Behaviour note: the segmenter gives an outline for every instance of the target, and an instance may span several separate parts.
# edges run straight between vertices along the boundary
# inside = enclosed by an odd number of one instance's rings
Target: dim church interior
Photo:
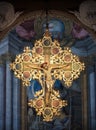
[[[96,105],[96,45],[96,21],[96,9],[90,7],[90,0],[85,1],[83,0],[72,1],[68,0],[64,2],[63,0],[56,1],[54,0],[47,0],[47,6],[46,1],[42,0],[38,1],[39,0],[31,1],[32,0],[26,1],[6,0],[0,2],[0,63],[0,130],[61,130],[96,130],[96,111],[95,113]],[[48,20],[49,30],[52,36],[52,39],[57,39],[59,42],[62,49],[65,47],[71,47],[72,53],[80,57],[80,60],[85,63],[85,70],[81,72],[80,77],[73,81],[71,88],[66,88],[63,81],[56,80],[54,87],[60,91],[61,98],[68,100],[68,105],[62,108],[62,112],[60,116],[55,118],[49,122],[44,122],[41,117],[36,115],[35,109],[28,106],[27,104],[28,100],[34,98],[33,90],[38,92],[40,85],[36,80],[32,80],[30,86],[26,88],[22,86],[21,80],[17,79],[12,72],[9,67],[10,63],[14,60],[16,55],[22,52],[25,46],[30,46],[30,48],[33,48],[35,40],[42,38],[45,30],[46,19],[46,15],[45,10],[46,6],[48,9]],[[92,2],[96,5],[95,1]],[[90,9],[90,12],[87,11]],[[89,5],[87,4],[89,1]]]

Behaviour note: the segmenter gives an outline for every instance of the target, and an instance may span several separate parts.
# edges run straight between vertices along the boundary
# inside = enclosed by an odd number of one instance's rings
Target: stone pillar
[[[27,130],[27,124],[28,120],[27,113],[27,91],[25,86],[24,88],[21,84],[21,100],[22,98],[21,103],[21,129],[19,130]]]
[[[15,79],[15,77],[13,77],[13,74],[9,67],[10,63],[11,60],[9,55],[11,54],[11,55],[14,59],[15,57],[19,52],[20,54],[21,49],[23,49],[22,46],[24,46],[23,41],[22,43],[13,38],[14,34],[11,38],[11,35],[7,35],[0,43],[0,56],[4,61],[4,65],[0,65],[0,130],[21,130],[20,126],[21,124],[20,119],[21,117],[23,121],[23,116],[20,117],[20,114],[22,115],[24,114],[25,116],[25,113],[22,114],[22,112],[20,113],[20,105],[24,104],[23,105],[22,107],[24,107],[24,106],[25,95],[24,96],[20,96],[20,87],[19,80]],[[23,101],[21,101],[22,99],[23,98],[24,98]],[[4,77],[3,75],[4,72]],[[24,125],[28,122],[25,123]],[[4,70],[3,68],[4,66]],[[4,83],[4,87],[3,85]],[[22,130],[24,130],[23,128]],[[25,118],[24,119],[25,121]]]
[[[12,56],[8,54],[6,54],[5,64],[6,68],[5,82],[6,84],[5,83],[6,92],[5,105],[6,103],[5,110],[5,130],[20,130],[20,124],[21,126],[20,121],[20,101],[21,103],[20,98],[20,80],[15,77],[13,73],[10,69],[10,65]]]
[[[6,130],[12,130],[12,127],[13,123],[12,120],[13,122],[12,117],[12,88],[13,90],[12,83],[12,75],[9,67],[10,63],[10,62],[9,58],[6,62],[6,78],[5,76],[6,80],[6,116],[5,114],[6,118],[5,125],[6,126]]]
[[[83,130],[88,130],[88,91],[87,78],[87,73],[88,72],[84,71],[81,78],[81,85],[82,95],[81,93],[82,97],[82,126]]]
[[[5,96],[4,92],[5,94],[4,87],[5,87],[4,83],[5,79],[4,72],[4,64],[2,63],[0,63],[0,130],[4,130],[4,107],[5,103],[4,105],[5,101],[5,97],[3,96]],[[1,60],[0,62],[2,62]]]
[[[96,88],[96,83],[95,76],[96,74],[94,70],[95,70],[94,66],[90,67],[89,69],[88,84],[89,93],[88,97],[89,103],[88,101],[89,105],[88,103],[89,108],[88,106],[89,110],[88,112],[89,116],[89,130],[95,130],[96,128],[96,90],[95,86]]]
[[[20,130],[20,98],[21,100],[20,95],[20,80],[15,77],[13,73],[13,77],[12,75],[13,79],[13,86],[12,84],[13,90],[13,95],[12,93],[13,97],[13,129],[11,130]]]

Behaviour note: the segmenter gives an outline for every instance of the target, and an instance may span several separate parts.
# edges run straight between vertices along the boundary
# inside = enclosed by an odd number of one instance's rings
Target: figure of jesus
[[[28,65],[30,64],[26,65],[27,68],[39,70],[43,71],[45,75],[45,79],[47,83],[48,84],[46,85],[51,84],[52,79],[51,72],[51,71],[55,69],[60,69],[58,70],[63,69],[66,67],[69,67],[71,65],[69,64],[61,64],[63,65],[59,64],[61,65],[57,64],[50,64],[46,62],[45,62],[41,64],[32,64]]]

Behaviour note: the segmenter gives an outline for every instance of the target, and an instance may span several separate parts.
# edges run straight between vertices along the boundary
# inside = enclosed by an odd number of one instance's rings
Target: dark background
[[[13,4],[16,10],[41,10],[46,8],[46,7],[50,9],[59,10],[66,10],[66,9],[70,10],[68,9],[73,10],[78,10],[80,4],[84,1],[86,0],[0,0],[1,1],[5,1],[9,2]]]

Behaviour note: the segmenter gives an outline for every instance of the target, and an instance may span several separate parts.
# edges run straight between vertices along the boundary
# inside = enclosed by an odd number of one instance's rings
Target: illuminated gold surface
[[[58,96],[57,98],[51,90],[50,95],[50,97],[49,95],[47,99],[47,96],[39,96],[39,97],[35,99],[29,100],[28,104],[30,107],[34,107],[37,113],[37,115],[43,116],[43,121],[51,121],[54,117],[55,116],[61,115],[60,114],[60,108],[65,107],[67,105],[67,101],[65,100],[61,100]],[[48,91],[45,95],[49,94]],[[54,89],[53,91],[55,91]]]
[[[62,50],[58,41],[54,40],[54,42],[52,42],[51,36],[46,33],[45,34],[43,38],[35,42],[35,45],[32,50],[28,47],[25,47],[23,53],[17,56],[16,55],[15,63],[14,61],[11,65],[10,63],[10,67],[14,72],[15,76],[19,78],[20,79],[22,79],[23,83],[24,86],[28,86],[30,84],[30,80],[33,79],[39,79],[39,81],[42,85],[42,76],[44,81],[45,79],[48,84],[51,80],[51,86],[53,86],[54,81],[57,79],[63,80],[65,81],[65,85],[69,87],[71,86],[73,80],[79,77],[80,73],[84,68],[84,63],[81,63],[79,60],[78,56],[72,54],[71,50],[68,48],[64,48],[66,49]]]
[[[14,62],[10,64],[10,68],[14,71],[15,76],[20,79],[21,79],[24,86],[29,86],[32,79],[38,79],[42,87],[42,90],[37,92],[35,95],[35,97],[39,97],[29,102],[28,104],[36,109],[38,115],[43,115],[44,119],[44,120],[48,121],[52,119],[54,115],[58,115],[58,111],[59,111],[61,107],[65,106],[66,103],[59,98],[59,92],[56,91],[52,88],[54,83],[56,79],[63,80],[64,80],[66,87],[70,87],[72,84],[73,80],[79,77],[81,71],[84,70],[84,63],[81,63],[79,60],[78,56],[72,54],[71,50],[68,47],[63,50],[62,50],[58,41],[56,40],[52,41],[51,37],[48,30],[47,29],[42,39],[36,41],[34,46],[31,50],[29,47],[25,47],[23,53],[17,56]],[[49,112],[50,110],[50,114],[48,116],[47,112]],[[39,105],[42,104],[41,106]],[[50,98],[51,96],[51,100]]]

